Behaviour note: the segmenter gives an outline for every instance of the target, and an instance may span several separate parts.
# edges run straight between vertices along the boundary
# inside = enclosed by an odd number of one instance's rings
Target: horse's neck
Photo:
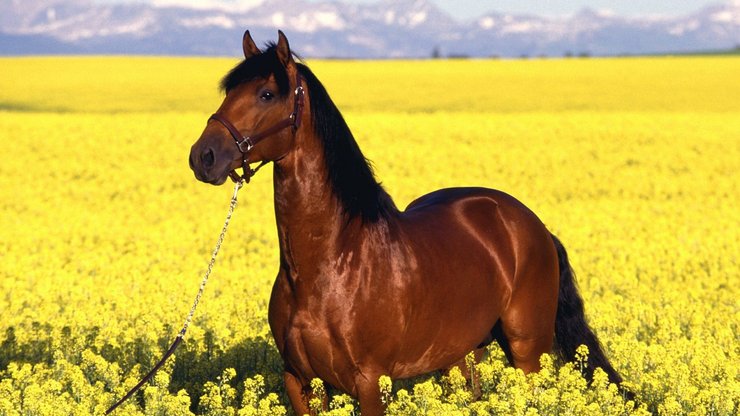
[[[331,255],[336,249],[336,243],[345,221],[340,202],[334,195],[328,179],[322,146],[317,137],[313,136],[311,126],[305,126],[299,132],[295,139],[300,145],[284,158],[275,164],[274,177],[274,194],[276,217],[282,259],[297,264],[316,263],[319,259],[313,257]]]

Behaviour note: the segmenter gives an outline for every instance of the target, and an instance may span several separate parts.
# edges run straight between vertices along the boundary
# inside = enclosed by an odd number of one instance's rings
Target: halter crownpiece
[[[294,132],[300,127],[304,102],[304,89],[302,85],[302,78],[300,74],[296,72],[296,87],[294,91],[294,105],[293,110],[289,116],[266,129],[255,134],[248,136],[242,135],[236,127],[222,115],[218,113],[211,115],[208,121],[215,120],[224,126],[229,132],[233,138],[238,149],[242,155],[242,166],[243,172],[241,177],[237,174],[235,170],[230,171],[229,176],[235,183],[241,179],[248,183],[251,177],[268,161],[264,161],[255,169],[251,169],[247,160],[248,152],[262,140],[289,127],[293,128]]]

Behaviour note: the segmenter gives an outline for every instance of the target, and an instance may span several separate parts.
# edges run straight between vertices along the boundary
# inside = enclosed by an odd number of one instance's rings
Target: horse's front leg
[[[284,374],[284,381],[287,393],[295,414],[299,416],[307,414],[314,416],[316,413],[310,407],[310,402],[315,396],[313,391],[310,385],[303,385],[297,377],[291,373],[286,371]],[[325,393],[322,398],[321,409],[323,411],[328,411],[328,398]]]
[[[365,374],[359,374],[355,380],[358,399],[362,416],[383,416],[387,407],[382,403],[379,382],[380,374],[375,374],[371,375]]]
[[[295,414],[299,416],[311,413],[308,405],[309,396],[306,394],[310,391],[308,386],[304,386],[296,376],[286,370],[284,373],[284,380],[286,391]]]

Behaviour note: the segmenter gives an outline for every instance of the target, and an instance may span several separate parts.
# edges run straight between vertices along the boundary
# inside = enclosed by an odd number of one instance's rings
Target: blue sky
[[[671,15],[680,15],[692,12],[713,1],[711,0],[625,0],[620,1],[610,0],[431,0],[456,18],[462,19],[476,17],[488,11],[510,12],[519,14],[526,13],[547,16],[567,15],[572,14],[586,7],[598,10],[610,10],[620,15],[635,16],[650,14]],[[247,4],[260,2],[260,0],[93,0],[99,3],[128,2],[139,2],[169,4],[173,3],[203,5],[207,3],[230,4]],[[360,3],[372,3],[378,0],[344,0],[345,2]]]

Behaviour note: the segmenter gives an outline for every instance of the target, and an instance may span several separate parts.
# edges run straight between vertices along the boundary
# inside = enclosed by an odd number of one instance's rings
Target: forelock
[[[269,43],[261,53],[244,60],[230,70],[220,83],[220,87],[223,92],[227,93],[241,84],[257,79],[265,79],[270,77],[270,75],[274,75],[281,95],[287,93],[289,86],[287,73],[277,56],[275,43]]]

